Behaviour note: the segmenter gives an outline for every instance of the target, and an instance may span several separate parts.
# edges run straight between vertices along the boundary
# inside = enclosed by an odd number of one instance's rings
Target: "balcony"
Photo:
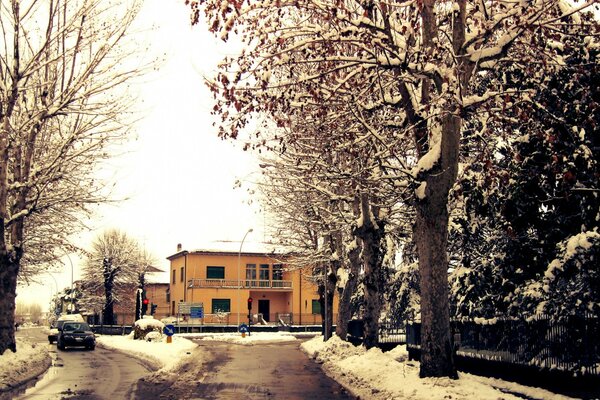
[[[242,280],[238,282],[237,280],[213,279],[192,279],[188,281],[188,288],[210,288],[251,289],[263,289],[286,290],[292,290],[292,281],[276,280]]]

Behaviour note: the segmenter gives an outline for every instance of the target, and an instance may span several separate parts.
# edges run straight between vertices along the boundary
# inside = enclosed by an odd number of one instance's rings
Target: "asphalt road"
[[[336,382],[325,375],[318,364],[308,358],[299,348],[299,342],[268,344],[259,344],[248,346],[207,341],[198,341],[199,346],[192,357],[197,361],[183,365],[177,374],[162,377],[154,376],[150,379],[139,381],[137,392],[137,399],[185,399],[224,400],[228,399],[247,400],[280,399],[291,400],[320,399],[355,399]]]
[[[38,334],[40,342],[49,347],[53,362],[47,373],[31,387],[17,395],[14,399],[42,399],[46,400],[61,399],[93,400],[114,399],[135,399],[133,391],[138,379],[148,373],[148,369],[135,359],[120,353],[98,347],[93,351],[77,348],[69,348],[64,351],[57,350],[56,344],[48,344],[47,337],[43,334],[23,330],[23,334],[33,336]]]
[[[171,373],[160,371],[151,373],[136,359],[121,353],[96,347],[94,351],[75,348],[64,351],[57,350],[56,344],[48,344],[46,336],[41,330],[24,330],[19,334],[26,335],[50,348],[53,364],[47,373],[32,386],[16,395],[14,399],[43,400],[74,399],[80,400],[127,399],[141,399],[252,400],[277,399],[294,400],[317,399],[338,400],[355,399],[336,382],[325,375],[318,364],[308,358],[299,348],[300,341],[269,344],[257,344],[249,346],[202,340],[187,363]]]

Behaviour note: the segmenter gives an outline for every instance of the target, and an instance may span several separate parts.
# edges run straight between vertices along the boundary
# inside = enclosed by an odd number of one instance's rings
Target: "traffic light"
[[[151,315],[154,315],[156,312],[157,304],[155,304],[151,303]]]
[[[253,309],[252,308],[252,302],[253,300],[250,296],[247,301],[248,309],[249,310]]]
[[[146,315],[149,302],[149,301],[145,296],[145,292],[143,293],[141,311],[141,316]]]

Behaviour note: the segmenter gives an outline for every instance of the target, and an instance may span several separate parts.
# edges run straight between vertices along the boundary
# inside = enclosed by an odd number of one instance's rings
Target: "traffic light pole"
[[[251,317],[252,304],[253,300],[252,297],[249,297],[247,301],[248,307],[248,334],[250,335]]]

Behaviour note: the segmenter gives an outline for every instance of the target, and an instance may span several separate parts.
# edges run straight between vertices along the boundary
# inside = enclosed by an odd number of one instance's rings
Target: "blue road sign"
[[[174,335],[175,331],[175,329],[174,325],[170,324],[169,324],[164,327],[163,332],[165,334],[168,336],[170,336]]]
[[[241,323],[243,324],[240,324],[239,328],[239,332],[244,333],[248,333],[249,331],[248,327],[245,323]]]
[[[190,310],[190,314],[191,318],[203,318],[204,316],[203,307],[192,306]]]

